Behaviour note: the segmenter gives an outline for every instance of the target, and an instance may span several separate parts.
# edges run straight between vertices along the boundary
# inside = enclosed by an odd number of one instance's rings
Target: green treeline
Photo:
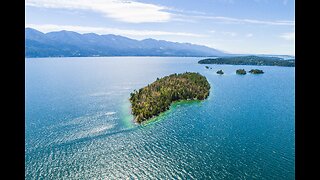
[[[294,59],[284,60],[282,58],[274,57],[270,57],[252,56],[238,56],[234,57],[222,57],[214,59],[204,59],[197,62],[200,64],[222,64],[241,65],[250,65],[269,66],[281,66],[294,67],[295,65],[295,61]]]
[[[172,102],[182,100],[194,100],[192,99],[202,100],[206,99],[209,95],[210,85],[205,77],[197,73],[187,72],[180,74],[173,74],[164,77],[160,79],[159,78],[154,82],[138,90],[134,90],[134,92],[130,94],[130,98],[132,113],[136,118],[135,119],[136,122],[140,123],[160,114],[162,112],[168,110]]]

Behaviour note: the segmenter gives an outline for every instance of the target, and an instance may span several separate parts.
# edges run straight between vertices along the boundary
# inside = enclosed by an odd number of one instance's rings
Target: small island
[[[243,69],[238,69],[237,71],[236,69],[236,74],[243,75],[247,74],[245,73],[247,72]]]
[[[284,60],[283,58],[275,57],[255,56],[251,55],[249,56],[237,56],[221,57],[213,59],[212,58],[204,59],[197,62],[200,64],[220,64],[239,65],[248,65],[267,66],[277,66],[294,67],[295,65],[295,60],[293,59]]]
[[[183,100],[202,100],[206,99],[209,95],[210,85],[206,78],[200,74],[191,72],[188,72],[180,74],[172,74],[159,79],[159,78],[154,82],[138,90],[134,90],[134,92],[130,94],[130,98],[132,113],[135,117],[135,121],[138,123],[141,123],[149,119],[158,115],[162,112],[168,110],[172,102]]]
[[[249,72],[249,73],[254,74],[263,74],[264,73],[263,70],[255,69],[251,69]]]
[[[221,75],[225,73],[221,70],[218,70],[216,73]]]
[[[208,66],[205,66],[206,69],[213,69]]]

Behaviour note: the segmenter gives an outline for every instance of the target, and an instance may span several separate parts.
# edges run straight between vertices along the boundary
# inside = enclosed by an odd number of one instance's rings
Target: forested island
[[[221,70],[218,70],[216,73],[221,75],[225,73]]]
[[[134,90],[134,92],[130,94],[130,98],[132,113],[135,117],[135,122],[140,123],[160,114],[162,112],[168,110],[172,102],[183,100],[202,100],[206,99],[209,95],[210,85],[206,78],[200,74],[191,72],[187,72],[180,74],[172,74],[159,79],[159,78],[154,82],[138,90]]]
[[[247,74],[245,73],[247,72],[243,69],[238,69],[237,71],[236,69],[236,74],[243,75]]]
[[[283,58],[275,57],[269,57],[255,56],[251,55],[253,56],[245,56],[225,57],[221,57],[214,59],[211,58],[205,59],[198,61],[199,64],[221,64],[240,65],[249,65],[268,66],[279,66],[294,67],[295,65],[295,60],[293,59],[284,60]]]
[[[254,74],[263,74],[264,73],[263,70],[255,69],[251,69],[249,72],[249,73]]]

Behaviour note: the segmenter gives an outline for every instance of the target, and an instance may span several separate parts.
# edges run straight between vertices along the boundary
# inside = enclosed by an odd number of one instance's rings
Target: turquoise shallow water
[[[295,90],[294,86],[295,68],[281,67],[264,67],[221,65],[209,65],[214,69],[206,69],[196,62],[202,58],[170,57],[101,57],[99,58],[60,58],[26,59],[26,70],[25,175],[26,179],[294,179],[295,152],[294,101]],[[146,125],[140,126],[133,123],[128,99],[130,92],[151,83],[158,77],[187,71],[198,72],[206,76],[212,87],[209,98],[204,101],[175,103],[170,110]],[[236,75],[235,70],[241,68],[248,70],[255,68],[263,69],[266,74],[258,75],[248,74],[244,76]],[[214,73],[221,68],[226,73],[221,76]]]

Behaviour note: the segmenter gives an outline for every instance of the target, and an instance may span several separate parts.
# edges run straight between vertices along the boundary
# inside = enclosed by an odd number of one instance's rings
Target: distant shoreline
[[[25,59],[32,59],[49,58],[80,58],[103,57],[192,57],[199,58],[197,57],[204,58],[215,58],[224,57],[237,56],[241,56],[239,55],[235,55],[217,56],[159,56],[155,55],[155,56],[150,55],[144,56],[146,55],[136,56],[132,55],[132,56],[127,55],[119,56],[121,55],[118,55],[114,56],[55,56],[37,57],[25,57]],[[269,57],[284,56],[289,56],[293,58],[295,58],[295,56],[287,55],[268,55],[262,54],[264,55],[255,55],[258,56],[265,56]],[[248,56],[246,55],[240,55],[243,56]]]
[[[274,66],[291,67],[295,67],[295,60],[294,58],[290,59],[286,59],[278,57],[266,56],[255,56],[252,55],[248,56],[239,56],[225,57],[211,58],[203,59],[199,61],[198,60],[198,64],[215,64],[224,65],[222,64],[231,65],[244,65],[263,66]]]
[[[60,56],[44,57],[25,57],[25,59],[32,59],[49,58],[91,58],[102,57],[100,58],[107,57],[189,57],[193,58],[192,57],[196,58],[200,57],[201,58],[205,57],[210,58],[215,58],[219,56],[151,56],[153,55],[145,56],[129,56],[125,55],[123,56]]]

